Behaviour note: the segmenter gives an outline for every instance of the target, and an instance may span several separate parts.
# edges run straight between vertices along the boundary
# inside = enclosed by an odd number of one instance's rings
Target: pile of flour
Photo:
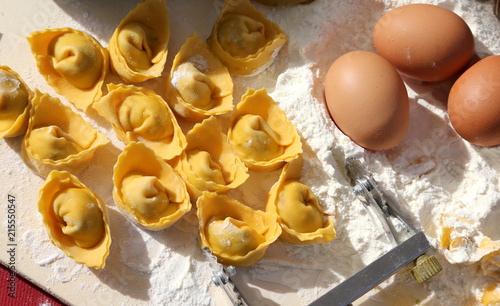
[[[405,79],[410,99],[410,127],[401,144],[390,150],[382,152],[367,151],[354,144],[334,126],[324,105],[323,79],[331,63],[341,55],[354,50],[374,51],[370,34],[376,22],[388,10],[401,5],[417,2],[431,3],[453,10],[468,23],[476,39],[476,52],[479,57],[500,53],[500,24],[493,14],[493,1],[395,1],[356,0],[344,1],[317,0],[307,5],[273,8],[255,4],[269,19],[281,26],[289,39],[271,66],[256,77],[234,77],[234,101],[238,101],[248,88],[265,88],[287,115],[302,137],[305,158],[301,181],[312,188],[327,213],[335,215],[337,239],[327,244],[294,247],[278,241],[271,246],[265,258],[253,267],[238,268],[234,280],[251,303],[266,305],[306,305],[392,248],[380,224],[356,198],[346,178],[343,163],[346,156],[354,156],[372,173],[385,193],[400,204],[404,217],[417,228],[423,230],[435,248],[429,252],[437,257],[445,270],[422,286],[414,281],[407,267],[372,292],[371,300],[401,305],[414,303],[418,300],[433,305],[456,305],[468,303],[493,281],[476,266],[484,254],[474,243],[485,237],[500,241],[500,232],[496,225],[500,220],[500,147],[480,148],[463,141],[451,128],[446,111],[446,93],[452,83],[427,84]],[[75,303],[81,302],[69,293],[91,298],[92,303],[179,304],[228,304],[221,291],[210,283],[211,272],[198,244],[197,231],[198,222],[194,210],[169,229],[158,232],[150,232],[139,229],[126,220],[116,208],[112,198],[112,168],[123,146],[107,123],[93,111],[82,115],[111,140],[112,144],[97,151],[89,168],[77,176],[108,204],[113,243],[106,268],[96,271],[75,263],[49,242],[36,206],[38,189],[44,181],[26,168],[19,156],[21,137],[0,141],[0,153],[5,165],[0,169],[1,195],[12,194],[19,198],[17,219],[20,251],[18,262],[43,276],[32,276],[40,285]],[[29,86],[59,97],[66,104],[70,104],[50,88],[39,74],[25,38],[33,31],[46,28],[71,27],[89,32],[105,46],[118,23],[135,5],[135,1],[109,1],[99,4],[86,1],[48,0],[32,5],[33,15],[19,14],[15,3],[1,9],[3,35],[0,41],[0,62],[17,71]],[[223,5],[223,1],[168,0],[171,35],[167,65],[162,78],[139,84],[163,94],[164,83],[174,56],[187,37],[196,32],[206,40]],[[270,173],[251,172],[247,182],[229,195],[256,209],[263,209],[267,193],[281,173],[277,170]],[[460,249],[439,249],[442,227],[454,228],[453,237],[466,237],[471,243]],[[224,115],[219,118],[225,128],[231,115]],[[185,133],[193,124],[180,121]],[[117,77],[111,77],[111,82],[121,82]]]

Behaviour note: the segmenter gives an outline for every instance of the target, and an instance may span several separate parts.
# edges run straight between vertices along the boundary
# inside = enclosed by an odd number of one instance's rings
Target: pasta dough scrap
[[[319,243],[326,243],[336,238],[336,233],[334,227],[334,216],[324,214],[322,209],[316,197],[309,187],[299,182],[300,175],[302,167],[302,156],[283,166],[282,172],[278,181],[271,189],[268,195],[266,205],[266,210],[278,214],[278,222],[282,228],[282,232],[280,238],[285,242],[296,245],[305,245]]]
[[[0,139],[7,137],[13,137],[21,135],[25,133],[27,129],[29,118],[29,111],[31,104],[31,100],[33,97],[33,92],[28,87],[18,74],[7,66],[0,66]]]
[[[186,139],[173,113],[166,102],[158,95],[153,91],[143,88],[130,85],[122,85],[108,84],[108,89],[109,93],[98,102],[94,103],[93,108],[102,116],[112,124],[114,130],[120,138],[126,143],[133,141],[143,142],[147,146],[152,149],[161,157],[166,160],[170,160],[181,154],[187,144]]]
[[[302,146],[300,138],[294,125],[287,119],[286,115],[277,105],[264,88],[260,90],[249,89],[242,97],[241,101],[237,106],[232,116],[228,133],[228,137],[237,154],[250,169],[258,171],[270,171],[278,168],[282,166],[287,162],[297,158],[302,152]]]
[[[236,154],[235,155],[220,125],[215,117],[211,117],[196,125],[187,133],[186,137],[188,144],[185,150],[175,162],[174,167],[181,177],[185,182],[191,198],[194,203],[204,191],[215,192],[221,194],[225,194],[244,183],[248,177],[248,169]]]
[[[443,252],[447,259],[451,263],[460,263],[465,262],[470,264],[482,261],[486,262],[493,257],[489,257],[488,255],[498,253],[500,250],[500,240],[492,240],[482,232],[474,226],[474,224],[468,220],[455,217],[448,217],[442,228],[439,237],[439,247]]]
[[[104,268],[106,260],[109,254],[109,249],[111,242],[111,238],[106,207],[101,199],[69,172],[53,170],[48,176],[39,192],[38,209],[41,214],[51,242],[59,248],[67,255],[77,262],[97,269]]]
[[[119,210],[134,223],[147,230],[162,230],[172,225],[191,209],[190,199],[184,182],[164,160],[143,144],[136,142],[130,142],[120,155],[114,169],[113,180],[114,184],[113,195],[114,200]]]
[[[219,195],[209,192],[204,192],[197,202],[200,236],[200,243],[202,248],[208,247],[217,258],[225,265],[248,266],[255,264],[265,256],[268,246],[276,240],[281,233],[281,227],[278,226],[276,213],[256,211],[232,198],[224,195]]]
[[[78,114],[72,111],[68,106],[64,106],[58,99],[47,94],[43,94],[35,89],[35,93],[30,111],[30,117],[27,131],[23,139],[21,147],[21,155],[24,161],[29,167],[45,178],[52,170],[64,170],[75,174],[86,168],[89,164],[96,149],[109,143],[108,138],[96,130]]]
[[[84,32],[69,28],[62,28],[60,29],[47,29],[43,31],[33,32],[28,39],[32,52],[37,62],[38,69],[49,85],[58,93],[64,96],[78,108],[84,110],[90,105],[101,98],[102,94],[102,86],[109,70],[109,55],[106,49],[101,46],[99,42],[90,35]]]
[[[159,77],[163,71],[167,56],[168,49],[167,48],[170,35],[168,13],[165,0],[144,0],[133,9],[127,15],[120,23],[114,32],[109,42],[109,50],[112,68],[125,82],[142,82],[152,78]]]
[[[287,39],[284,33],[277,24],[270,21],[247,0],[226,0],[223,8],[213,28],[207,43],[214,54],[218,56],[224,65],[228,67],[230,73],[240,75],[254,75],[262,71],[272,64],[279,51]]]
[[[233,101],[232,97],[233,89],[233,83],[228,70],[221,62],[200,39],[196,33],[187,39],[179,51],[174,60],[170,74],[166,84],[166,90],[169,97],[169,103],[175,112],[184,118],[193,121],[198,122],[209,117],[209,116],[223,114],[233,110]]]

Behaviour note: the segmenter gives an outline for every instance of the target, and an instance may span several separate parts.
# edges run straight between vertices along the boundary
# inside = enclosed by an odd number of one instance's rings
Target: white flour
[[[460,139],[452,129],[446,113],[446,91],[451,85],[450,81],[433,86],[405,79],[410,99],[410,126],[407,135],[396,148],[383,152],[366,151],[354,144],[333,125],[323,104],[323,79],[331,63],[344,53],[355,50],[374,51],[370,34],[377,20],[390,9],[407,3],[422,2],[436,4],[455,11],[468,23],[476,38],[476,53],[481,57],[490,54],[500,54],[500,23],[493,14],[493,1],[389,1],[341,1],[317,0],[307,5],[279,8],[257,7],[284,30],[289,38],[272,65],[256,77],[234,77],[234,100],[238,102],[248,87],[258,89],[265,87],[298,130],[302,138],[305,158],[301,181],[312,188],[326,211],[336,216],[337,239],[327,244],[307,246],[291,246],[278,241],[271,246],[264,260],[252,267],[239,269],[234,279],[251,303],[261,305],[303,305],[309,303],[389,250],[391,246],[380,225],[355,197],[344,175],[343,160],[350,155],[359,158],[389,197],[399,201],[404,217],[416,227],[424,230],[435,249],[429,252],[437,257],[445,270],[421,287],[415,283],[407,267],[380,286],[383,290],[373,295],[372,300],[401,305],[415,303],[417,299],[432,305],[461,305],[471,302],[494,279],[486,277],[476,264],[484,254],[476,245],[486,236],[493,240],[500,240],[498,225],[500,221],[500,148],[478,148]],[[76,264],[50,243],[36,207],[37,193],[44,180],[27,169],[19,157],[21,137],[1,141],[0,197],[11,193],[18,198],[17,213],[19,256],[19,269],[36,270],[39,276],[33,276],[41,285],[68,299],[74,298],[69,293],[88,298],[91,304],[170,304],[199,305],[214,304],[213,293],[220,305],[228,303],[219,289],[210,284],[210,268],[199,247],[197,237],[197,218],[194,210],[172,227],[160,232],[147,232],[132,225],[115,207],[112,198],[112,170],[123,145],[116,137],[109,124],[92,111],[83,116],[111,140],[113,144],[97,151],[90,167],[77,176],[108,204],[113,242],[105,270],[96,271]],[[0,62],[18,72],[30,87],[58,96],[39,74],[25,38],[31,31],[67,26],[90,32],[106,47],[115,27],[134,5],[135,1],[108,1],[101,4],[63,0],[32,4],[33,14],[19,14],[15,3],[0,8],[1,19]],[[170,37],[168,62],[162,78],[142,84],[161,93],[173,58],[187,37],[197,31],[202,40],[207,38],[222,6],[222,1],[169,1]],[[249,181],[229,195],[255,208],[264,208],[266,194],[279,175],[279,170],[269,173],[250,172]],[[438,249],[443,226],[454,228],[451,238],[464,237],[471,243],[456,249]],[[492,266],[483,263],[485,274],[492,273]],[[219,118],[226,127],[230,115]],[[181,121],[184,129],[193,125]],[[79,305],[84,299],[71,300]],[[111,77],[111,82],[121,82],[115,77]]]

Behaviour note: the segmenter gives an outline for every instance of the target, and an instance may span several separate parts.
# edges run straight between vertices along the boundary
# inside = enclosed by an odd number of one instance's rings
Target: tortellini
[[[271,65],[283,45],[287,39],[283,31],[274,23],[269,20],[247,0],[226,0],[223,8],[213,28],[210,36],[207,41],[210,48],[228,68],[230,73],[240,75],[254,75]]]
[[[184,182],[167,163],[142,143],[130,142],[120,155],[114,169],[113,180],[114,184],[113,197],[117,206],[128,218],[141,227],[150,230],[160,230],[169,227],[190,210],[192,206]]]
[[[13,137],[24,134],[27,129],[29,118],[29,112],[31,100],[33,96],[32,92],[16,72],[5,66],[0,66],[0,139],[7,137]]]
[[[268,195],[266,206],[266,210],[280,215],[278,219],[283,231],[280,238],[287,243],[298,245],[304,245],[318,243],[326,243],[336,238],[336,233],[334,227],[334,217],[324,215],[316,197],[309,187],[299,182],[302,165],[302,157],[292,161],[283,167],[282,172],[278,181],[271,189]]]
[[[33,32],[28,39],[32,52],[36,59],[38,68],[40,72],[46,80],[49,85],[58,93],[64,96],[78,108],[84,110],[90,105],[101,98],[102,94],[101,88],[105,78],[109,70],[109,55],[106,49],[102,47],[98,41],[88,34],[71,28],[62,28],[60,29],[48,29],[38,32]]]
[[[75,174],[81,171],[88,166],[96,149],[109,143],[108,138],[96,130],[78,114],[72,111],[69,107],[62,104],[59,99],[46,94],[41,93],[35,89],[35,95],[32,101],[32,106],[30,110],[30,117],[27,131],[23,139],[21,149],[21,154],[24,161],[27,165],[42,176],[46,177],[51,170],[65,170]]]
[[[58,247],[67,255],[79,263],[98,269],[103,268],[108,255],[111,242],[110,230],[108,224],[108,216],[106,207],[101,199],[69,172],[53,170],[48,176],[39,192],[38,209],[41,214],[51,242]]]
[[[286,115],[277,105],[267,93],[266,88],[259,90],[249,89],[242,97],[242,101],[237,105],[236,109],[232,115],[228,135],[229,140],[242,160],[250,169],[258,171],[268,171],[276,169],[284,165],[284,163],[292,160],[298,157],[302,152],[302,146],[300,138],[294,125],[287,119]]]
[[[137,5],[120,23],[114,32],[109,42],[109,50],[112,68],[125,82],[142,82],[148,79],[159,77],[163,71],[167,56],[167,50],[170,33],[169,26],[168,12],[165,0],[144,0]]]
[[[234,154],[225,134],[221,131],[221,126],[213,116],[196,125],[187,133],[186,137],[188,144],[185,150],[176,162],[174,166],[176,170],[186,183],[190,195],[193,202],[205,191],[214,192],[224,194],[244,183],[248,177],[247,168],[237,155]]]
[[[113,128],[119,137],[126,143],[133,141],[143,142],[147,146],[155,151],[155,153],[165,160],[169,160],[181,154],[187,144],[185,137],[173,113],[166,102],[158,95],[153,91],[143,88],[130,85],[121,85],[109,84],[108,89],[109,93],[92,106],[97,112],[112,124]]]
[[[225,265],[244,266],[249,266],[254,264],[261,260],[266,254],[268,246],[278,238],[281,233],[281,229],[277,222],[277,216],[275,213],[259,211],[242,204],[236,200],[227,196],[208,192],[204,192],[197,202],[200,236],[200,243],[202,248],[208,247],[217,258]]]
[[[226,113],[233,110],[233,101],[232,97],[233,89],[233,83],[230,75],[227,69],[200,39],[196,33],[188,38],[176,56],[166,85],[166,90],[169,97],[169,102],[174,111],[184,118],[193,121],[200,121],[212,115],[216,115]]]

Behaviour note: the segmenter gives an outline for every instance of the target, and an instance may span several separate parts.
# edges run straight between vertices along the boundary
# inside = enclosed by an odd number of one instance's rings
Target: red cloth
[[[0,288],[0,305],[5,306],[31,305],[58,306],[63,306],[64,304],[56,298],[41,289],[29,281],[17,274],[15,276],[15,283],[10,281],[12,281],[11,274],[11,270],[7,269],[4,265],[0,264],[0,277],[1,281]],[[13,290],[8,287],[13,287],[15,290],[15,297],[10,297],[9,294]],[[13,286],[10,284],[16,284]]]

